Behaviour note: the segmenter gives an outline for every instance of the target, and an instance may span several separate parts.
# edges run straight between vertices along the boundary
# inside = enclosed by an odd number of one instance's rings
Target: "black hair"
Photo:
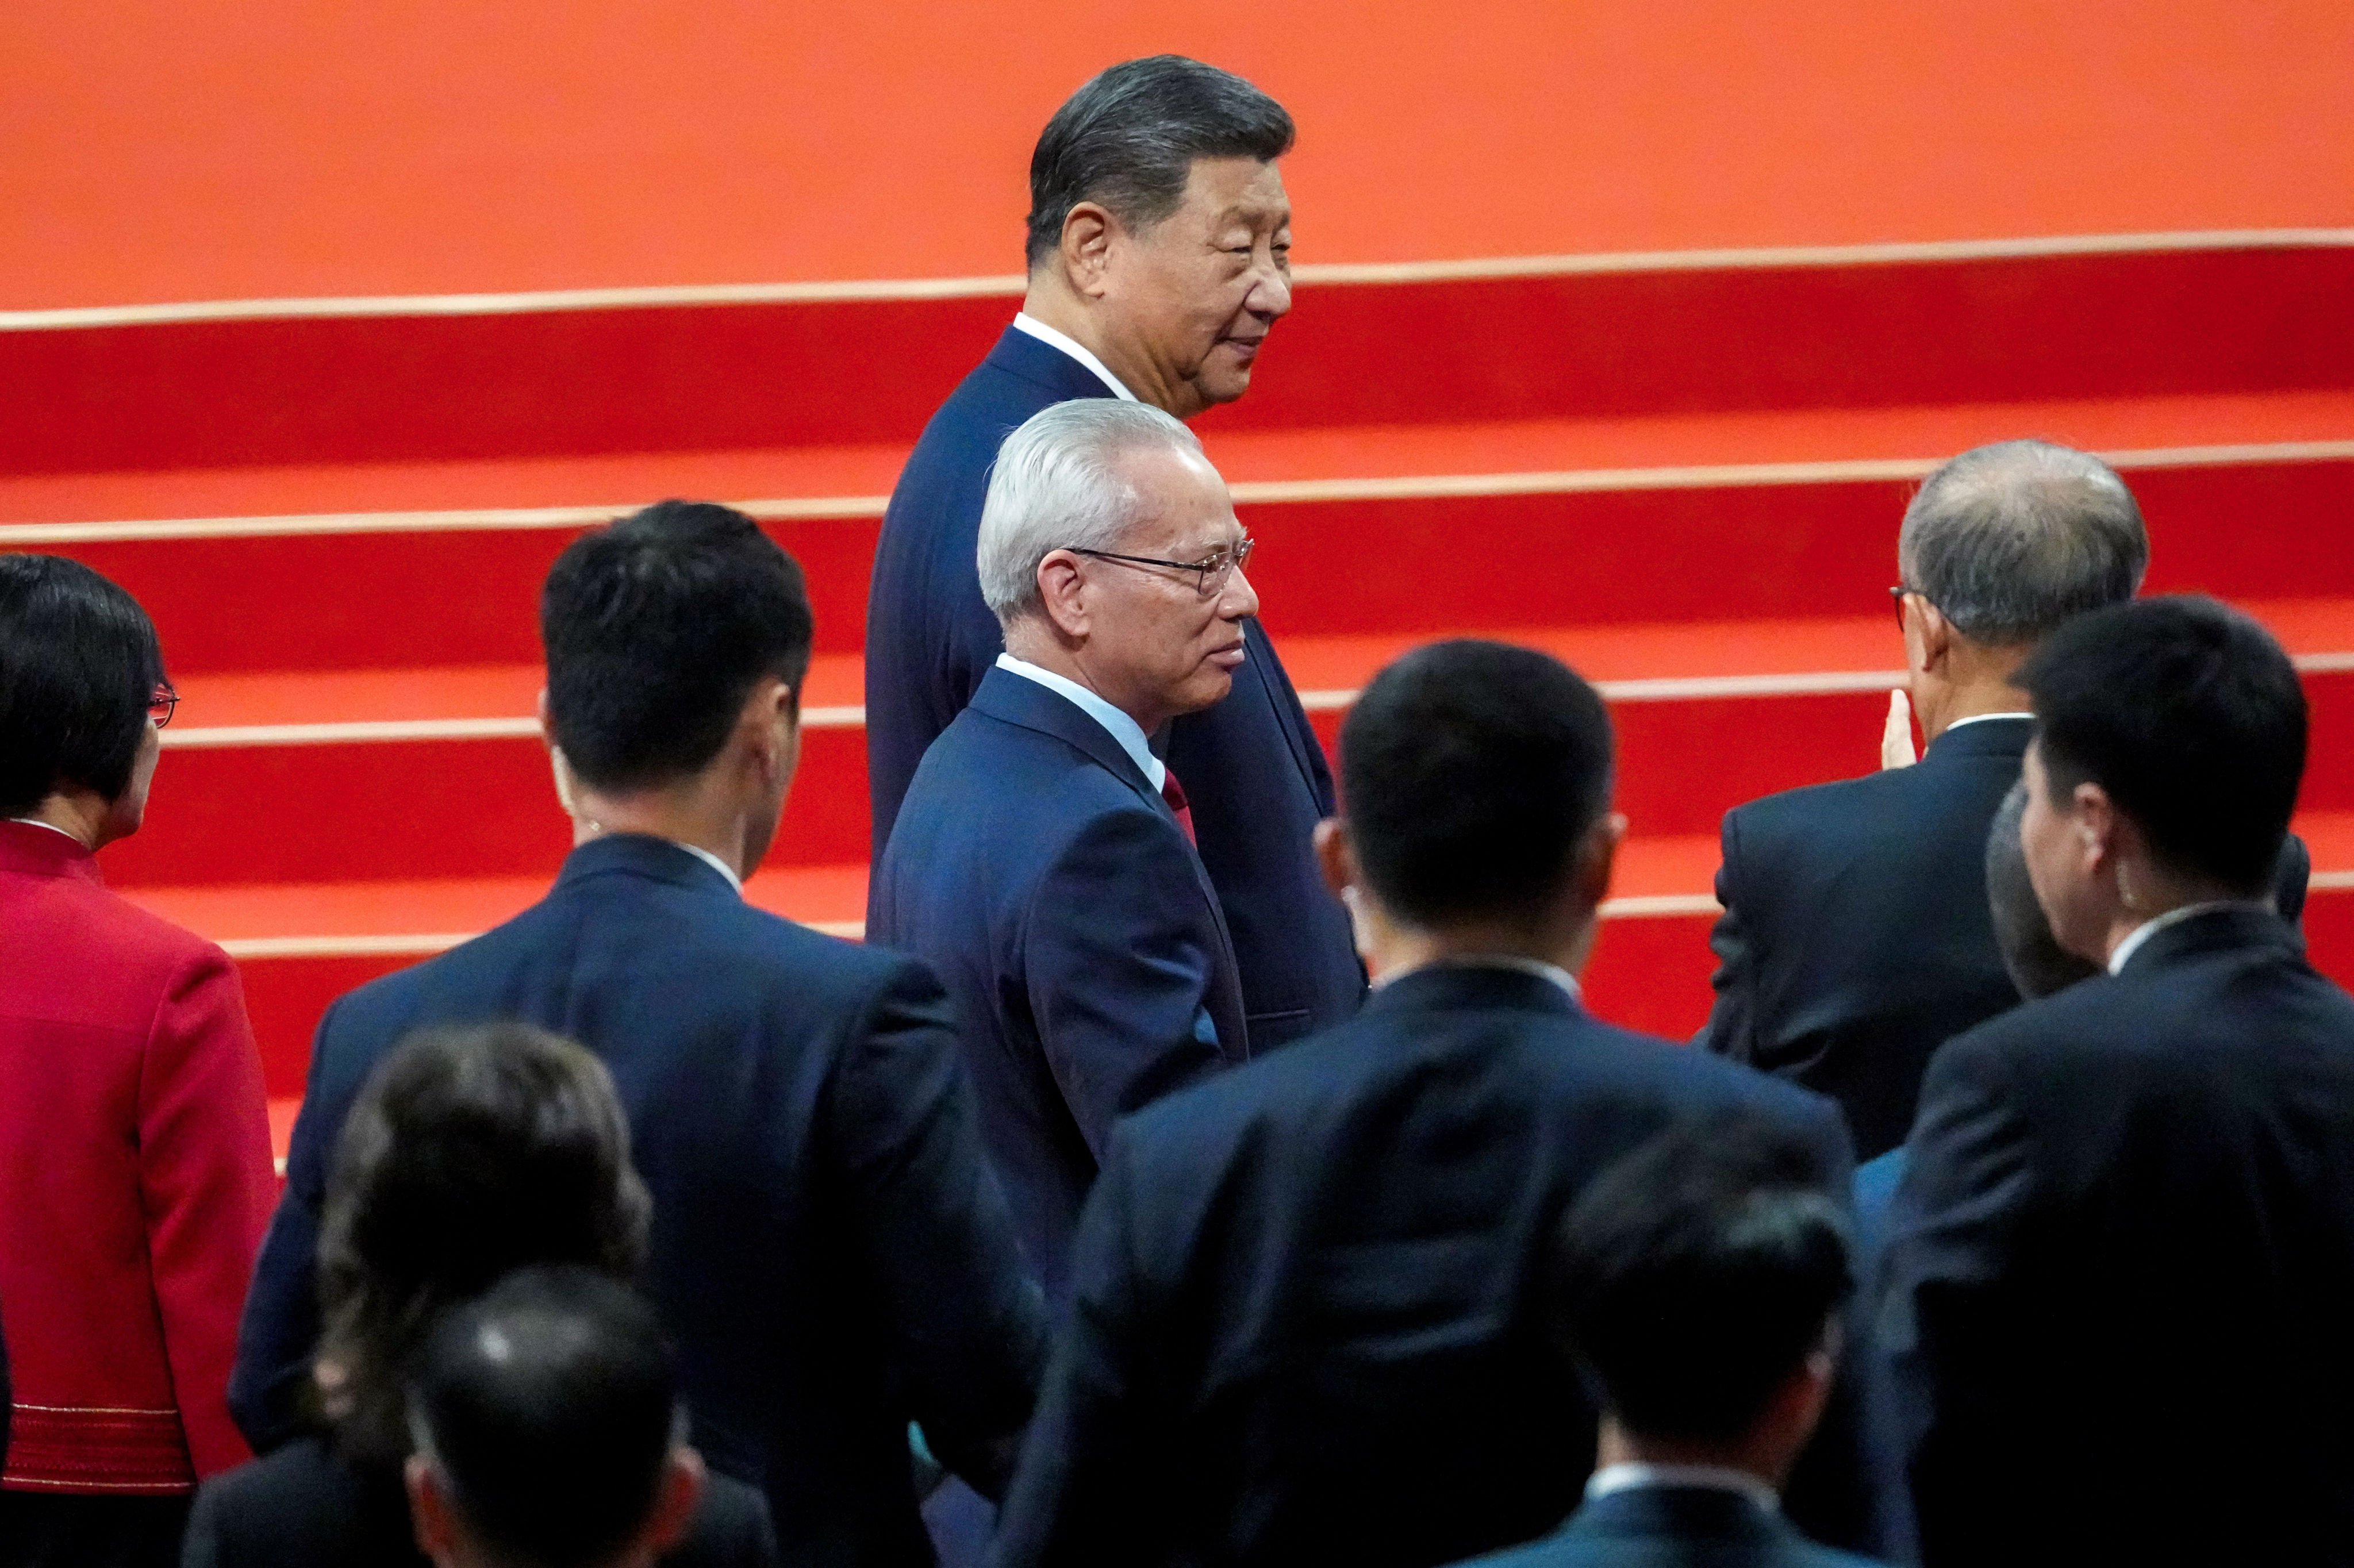
[[[2289,656],[2255,620],[2209,598],[2171,595],[2126,604],[2088,615],[2061,629],[2032,656],[2015,679],[2031,695],[2038,722],[2037,743],[2055,806],[2083,782],[2095,782],[2139,829],[2160,863],[2254,897],[2268,890],[2298,796],[2307,749],[2307,702]]]
[[[1373,894],[1396,915],[1426,927],[1469,917],[1532,919],[1558,894],[1585,837],[1607,809],[1613,769],[1611,725],[1600,695],[1576,673],[1544,653],[1497,642],[1460,639],[1426,645],[1389,664],[1369,683],[1343,724],[1341,739],[1343,808],[1358,862]]]
[[[2020,833],[2028,793],[2023,779],[2014,785],[1998,810],[1988,834],[1984,862],[1990,913],[1998,948],[2010,979],[2023,1000],[2039,1000],[2101,972],[2100,967],[2060,946],[2032,888]]]
[[[69,558],[37,554],[0,554],[0,817],[27,817],[60,787],[80,787],[112,802],[128,789],[145,732],[151,702],[166,675],[154,623],[129,593],[91,568]]]
[[[642,1530],[656,1503],[668,1453],[682,1434],[676,1360],[652,1308],[631,1288],[579,1266],[542,1266],[512,1273],[483,1297],[445,1313],[426,1340],[408,1390],[410,1430],[446,1483],[454,1509],[470,1531],[502,1559],[547,1568],[585,1568],[607,1561]]]
[[[1681,1123],[1655,1137],[1599,1175],[1575,1202],[1556,1231],[1552,1281],[1556,1329],[1597,1403],[1637,1436],[1725,1443],[1748,1434],[1777,1391],[1825,1340],[1827,1325],[1854,1290],[1852,1246],[1844,1211],[1826,1189],[1827,1174],[1816,1151],[1776,1127],[1750,1116]]]
[[[1162,55],[1122,62],[1101,72],[1076,90],[1051,117],[1033,153],[1030,174],[1032,205],[1027,222],[1026,262],[1034,269],[1058,248],[1069,211],[1081,202],[1098,202],[1132,229],[1147,228],[1169,216],[1180,205],[1195,159],[1240,157],[1270,163],[1291,150],[1296,132],[1291,117],[1274,99],[1238,76],[1183,56]]]
[[[625,790],[650,787],[702,769],[722,750],[755,683],[770,675],[784,680],[798,696],[811,661],[815,625],[801,568],[750,517],[722,505],[666,500],[577,540],[556,561],[543,588],[540,611],[553,739],[579,779],[600,789]]]
[[[371,1072],[343,1127],[328,1181],[319,1251],[323,1408],[345,1452],[363,1461],[397,1459],[408,1451],[400,1388],[414,1353],[439,1311],[483,1291],[510,1270],[532,1263],[578,1263],[628,1277],[643,1263],[651,1201],[631,1161],[627,1124],[606,1066],[581,1046],[524,1023],[511,1022],[420,1032],[407,1038]]]

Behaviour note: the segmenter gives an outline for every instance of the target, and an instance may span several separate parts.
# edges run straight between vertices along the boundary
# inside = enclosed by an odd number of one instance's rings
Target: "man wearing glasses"
[[[880,860],[923,752],[974,695],[1004,644],[973,576],[975,534],[991,464],[1007,433],[1040,409],[1071,399],[1140,401],[1184,420],[1245,395],[1267,335],[1289,308],[1290,209],[1277,163],[1292,144],[1293,122],[1280,105],[1248,82],[1201,61],[1164,56],[1117,64],[1081,87],[1051,118],[1032,157],[1026,292],[1020,314],[930,422],[900,478],[886,513],[872,579],[865,648],[865,711],[875,854]],[[1344,909],[1320,881],[1310,843],[1317,822],[1334,810],[1326,758],[1263,627],[1249,620],[1235,626],[1248,653],[1231,672],[1235,700],[1145,731],[1189,789],[1201,853],[1233,937],[1252,1047],[1262,1050],[1341,1022],[1355,1011],[1365,989]]]
[[[979,528],[977,566],[981,592],[1002,627],[1005,650],[918,767],[875,877],[869,937],[929,959],[955,999],[991,1160],[1006,1187],[1026,1257],[1059,1308],[1073,1231],[1115,1118],[1248,1056],[1243,992],[1225,919],[1198,853],[1184,781],[1146,745],[1160,726],[1225,700],[1251,656],[1244,630],[1259,605],[1243,567],[1250,550],[1222,481],[1182,423],[1142,403],[1082,398],[1035,414],[1006,440],[992,469]]]

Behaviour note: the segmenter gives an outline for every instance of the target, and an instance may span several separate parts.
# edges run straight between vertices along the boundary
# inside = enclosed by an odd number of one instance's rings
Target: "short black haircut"
[[[672,500],[658,503],[575,541],[555,562],[542,591],[541,619],[553,738],[578,779],[599,789],[627,790],[653,786],[702,769],[721,751],[755,683],[769,675],[783,679],[798,696],[810,662],[815,626],[801,567],[748,517],[723,505]]]
[[[1072,207],[1083,202],[1098,202],[1131,229],[1145,229],[1169,216],[1182,202],[1193,164],[1197,159],[1246,157],[1271,163],[1289,151],[1296,136],[1292,118],[1273,98],[1238,76],[1182,56],[1162,55],[1122,62],[1101,72],[1076,90],[1051,117],[1034,151],[1030,173],[1032,205],[1027,222],[1026,263],[1034,269],[1059,247],[1064,224]]]
[[[1606,1170],[1574,1202],[1556,1231],[1551,1279],[1557,1331],[1598,1404],[1638,1436],[1726,1443],[1750,1432],[1775,1393],[1824,1340],[1827,1324],[1854,1290],[1852,1246],[1845,1211],[1826,1188],[1829,1176],[1814,1150],[1772,1124],[1747,1116],[1702,1119],[1674,1125]]]
[[[166,676],[154,622],[129,593],[94,570],[69,558],[37,554],[0,554],[0,818],[27,816],[61,787],[82,787],[112,802],[128,789],[144,735],[152,698]]]
[[[501,1558],[542,1568],[585,1568],[607,1561],[643,1528],[656,1502],[667,1454],[682,1434],[676,1360],[652,1308],[633,1289],[578,1266],[519,1269],[482,1297],[445,1312],[426,1340],[409,1386],[409,1422],[419,1449],[440,1471],[459,1516]]]
[[[1367,685],[1344,723],[1341,739],[1343,808],[1360,867],[1381,903],[1406,920],[1427,927],[1469,917],[1524,920],[1538,916],[1559,893],[1584,838],[1607,809],[1612,783],[1612,730],[1601,696],[1575,673],[1543,652],[1493,641],[1460,640],[1426,645],[1390,663]]]
[[[2254,620],[2201,596],[2168,596],[2121,605],[2084,617],[2055,632],[2015,677],[2033,700],[2039,748],[2055,806],[2081,783],[2095,782],[2140,830],[2160,863],[2253,897],[2268,890],[2296,801],[2306,758],[2308,725],[2306,697],[2287,653]]]

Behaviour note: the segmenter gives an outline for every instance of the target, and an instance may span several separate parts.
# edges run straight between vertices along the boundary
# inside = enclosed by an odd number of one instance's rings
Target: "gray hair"
[[[2096,965],[2061,948],[2034,894],[2021,841],[2021,823],[2028,800],[2026,782],[2015,783],[1999,808],[1989,831],[1985,857],[1985,870],[1991,917],[1999,952],[2010,979],[2024,1001],[2037,1001],[2101,971]]]
[[[991,472],[980,524],[976,564],[983,599],[1003,625],[1038,608],[1037,571],[1044,556],[1057,549],[1112,550],[1146,509],[1146,500],[1120,470],[1117,460],[1131,451],[1160,450],[1199,459],[1200,440],[1182,422],[1150,404],[1097,397],[1064,402],[1035,414],[1005,439]]]
[[[1182,56],[1163,55],[1122,62],[1108,69],[1079,88],[1049,121],[1034,150],[1030,172],[1032,207],[1027,219],[1026,263],[1034,269],[1057,249],[1070,208],[1084,201],[1098,202],[1132,229],[1147,228],[1173,213],[1182,200],[1195,159],[1245,157],[1270,163],[1290,150],[1296,132],[1290,116],[1275,100],[1239,76]]]
[[[1928,476],[1907,509],[1900,533],[1899,565],[1907,585],[1925,595],[1963,634],[1982,644],[2009,646],[2037,641],[2076,615],[2128,599],[2138,590],[2148,563],[2148,540],[2137,503],[2114,469],[2090,454],[2041,440],[2019,440],[1978,447],[1949,461]]]

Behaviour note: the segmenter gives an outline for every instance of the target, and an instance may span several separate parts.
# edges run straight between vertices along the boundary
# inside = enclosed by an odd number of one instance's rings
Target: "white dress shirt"
[[[1945,733],[1973,724],[1999,720],[2032,720],[2034,715],[2031,712],[1999,712],[1967,716],[1954,721],[1947,726]]]
[[[79,845],[81,842],[78,836],[68,831],[46,821],[31,818],[6,819],[9,822],[40,827],[71,839]]]
[[[1088,369],[1103,382],[1119,400],[1140,401],[1087,348],[1067,335],[1023,313],[1018,313],[1012,324],[1015,329],[1066,354]]]
[[[2106,970],[2113,976],[2119,974],[2128,960],[2148,939],[2168,927],[2197,916],[2214,911],[2235,908],[2270,909],[2270,906],[2259,901],[2239,900],[2221,900],[2191,904],[2168,911],[2147,921],[2137,927],[2119,943],[2109,958]]]
[[[1005,652],[999,655],[996,666],[1058,693],[1097,721],[1120,746],[1157,791],[1163,789],[1167,770],[1165,764],[1151,753],[1145,734],[1134,718],[1084,685]]]
[[[1769,1513],[1779,1512],[1779,1499],[1776,1489],[1760,1478],[1744,1471],[1716,1466],[1622,1463],[1603,1467],[1590,1478],[1584,1494],[1589,1501],[1620,1491],[1641,1488],[1666,1487],[1696,1488],[1737,1493]]]
[[[732,866],[715,853],[700,846],[677,841],[665,840],[664,842],[701,860],[725,876],[739,898],[743,891],[742,879]]]
[[[1511,969],[1542,978],[1560,989],[1572,1001],[1582,1005],[1582,991],[1575,977],[1558,966],[1535,959],[1511,954],[1473,954],[1450,957],[1416,967],[1387,973],[1371,980],[1371,989],[1377,991],[1407,975],[1427,969],[1449,968],[1484,968]]]

